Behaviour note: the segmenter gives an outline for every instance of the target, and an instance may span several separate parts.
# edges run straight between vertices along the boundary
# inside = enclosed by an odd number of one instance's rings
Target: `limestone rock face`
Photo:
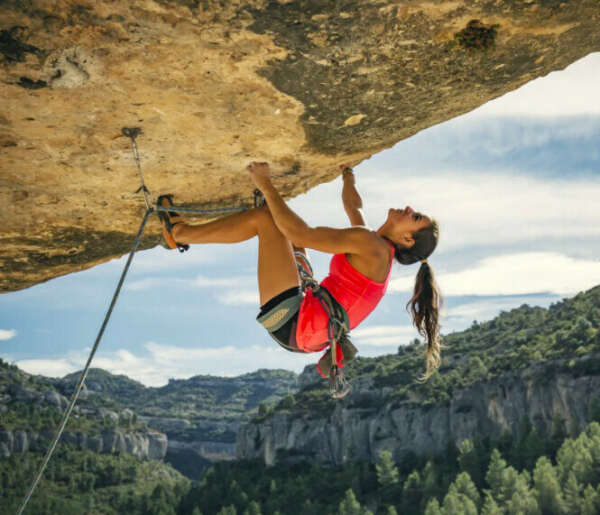
[[[420,130],[466,112],[535,78],[559,69],[600,48],[600,5],[597,0],[426,0],[365,2],[344,0],[334,2],[300,1],[126,0],[7,0],[0,4],[0,64],[2,68],[0,120],[0,267],[0,292],[14,291],[127,253],[146,207],[137,189],[140,185],[128,138],[120,136],[122,127],[142,127],[144,133],[138,139],[143,172],[152,194],[174,193],[178,203],[229,205],[247,202],[252,188],[244,167],[251,160],[269,160],[277,176],[275,185],[289,198],[335,176],[337,164],[354,164]],[[153,216],[141,248],[157,245],[159,225]]]
[[[467,438],[497,438],[505,431],[518,435],[521,419],[526,414],[541,434],[550,434],[555,417],[563,418],[566,428],[573,436],[588,423],[588,407],[590,399],[600,387],[600,376],[573,377],[560,373],[543,381],[534,381],[516,373],[510,373],[485,383],[478,383],[464,390],[455,392],[450,403],[424,406],[420,402],[382,403],[385,391],[373,387],[370,380],[354,381],[349,406],[339,402],[332,413],[306,418],[290,413],[277,413],[264,421],[247,424],[239,430],[237,442],[237,458],[247,459],[262,458],[268,466],[277,462],[278,451],[285,451],[286,459],[305,460],[339,464],[351,459],[376,461],[383,450],[390,450],[398,462],[409,453],[421,454],[442,452],[450,442],[458,445]]]
[[[118,453],[127,453],[141,459],[155,459],[162,460],[167,454],[167,438],[165,434],[154,431],[142,432],[125,432],[117,430],[107,430],[98,435],[91,435],[79,432],[75,433],[65,432],[61,438],[61,443],[73,445],[80,450],[89,450],[93,452],[109,454]],[[40,432],[27,430],[0,430],[0,458],[8,458],[13,454],[24,453],[30,450],[40,452],[46,452],[49,443],[54,436],[54,432],[50,430]]]

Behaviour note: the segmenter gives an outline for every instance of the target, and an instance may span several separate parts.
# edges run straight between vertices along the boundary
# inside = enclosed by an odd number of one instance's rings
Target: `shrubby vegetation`
[[[425,345],[418,339],[399,347],[398,354],[372,358],[358,358],[343,370],[351,380],[361,376],[372,378],[374,386],[385,389],[386,393],[378,402],[416,402],[420,405],[449,402],[455,390],[466,388],[480,381],[487,381],[504,374],[526,372],[530,378],[541,381],[554,377],[557,372],[564,371],[574,376],[600,373],[600,285],[588,291],[552,305],[547,309],[525,305],[499,315],[490,321],[481,323],[474,321],[471,327],[464,331],[448,334],[443,337],[442,366],[426,383],[417,382],[424,369]],[[323,383],[317,383],[295,394],[295,413],[299,416],[320,416],[335,406]],[[352,402],[362,402],[349,398],[346,405],[352,408]],[[280,403],[274,410],[290,409]],[[369,398],[369,407],[377,408]]]
[[[320,515],[417,514],[438,515],[463,514],[592,515],[600,512],[600,423],[592,422],[577,438],[564,440],[564,422],[557,419],[553,432],[544,439],[524,417],[518,439],[506,433],[498,440],[465,440],[457,447],[449,446],[445,452],[436,456],[407,456],[395,464],[390,453],[383,451],[377,464],[351,462],[341,467],[327,467],[306,463],[268,468],[257,461],[215,465],[205,473],[201,482],[190,489],[178,507],[178,514],[262,515],[309,514]]]
[[[157,461],[143,462],[129,455],[104,455],[86,451],[77,451],[67,446],[62,445],[57,448],[35,493],[29,502],[26,513],[39,515],[130,514],[175,515],[177,506],[189,488],[189,481],[169,466]],[[0,513],[15,513],[38,469],[43,456],[29,452],[0,460]]]
[[[457,447],[449,446],[444,453],[433,456],[405,456],[396,464],[389,452],[382,451],[378,463],[351,462],[337,468],[306,463],[268,468],[258,461],[217,464],[207,470],[198,484],[192,485],[169,467],[159,462],[142,462],[128,455],[100,455],[61,447],[51,462],[38,491],[33,498],[28,512],[39,514],[95,514],[208,515],[283,515],[300,513],[310,515],[364,515],[425,514],[430,515],[516,513],[536,515],[553,514],[590,515],[600,511],[600,423],[592,422],[577,438],[564,440],[564,422],[557,419],[553,432],[544,439],[527,420],[523,419],[518,439],[506,433],[498,440],[465,440]],[[39,464],[40,456],[28,453],[0,462],[0,513],[14,513]]]
[[[60,446],[31,505],[30,514],[113,513],[172,515],[274,515],[295,514],[336,515],[459,514],[588,515],[600,513],[600,397],[592,397],[586,409],[590,425],[576,438],[568,439],[564,421],[556,418],[549,434],[542,434],[524,417],[516,434],[504,434],[498,439],[465,440],[457,447],[451,444],[441,455],[406,455],[396,462],[390,453],[383,452],[376,464],[351,461],[338,468],[304,462],[267,468],[259,461],[216,464],[205,471],[200,482],[192,485],[164,463],[140,461],[128,455],[100,455]],[[561,370],[571,375],[600,374],[600,286],[555,305],[546,310],[524,305],[485,323],[474,322],[469,330],[445,336],[444,366],[424,385],[415,381],[423,371],[423,344],[415,340],[396,355],[373,359],[358,359],[347,368],[350,377],[365,376],[387,393],[381,402],[415,402],[421,404],[447,402],[456,390],[512,372],[545,382]],[[246,391],[241,402],[253,402],[260,418],[282,410],[300,416],[320,416],[324,410],[330,411],[335,404],[319,382],[299,392],[285,396],[275,407]],[[0,462],[0,512],[14,513],[42,457],[28,452]],[[38,412],[15,402],[1,419],[41,426],[56,419],[57,413],[50,408]],[[0,362],[0,387],[20,381],[34,389],[37,378],[21,377],[17,368]],[[196,385],[172,381],[170,402],[177,401],[176,391],[189,393],[194,387],[209,386],[213,378],[199,378]],[[103,388],[135,393],[136,388],[125,378],[104,377]],[[237,397],[226,391],[219,395],[215,390],[207,402],[217,404],[229,399],[235,407]],[[184,403],[182,407],[171,407],[169,413],[192,408]]]

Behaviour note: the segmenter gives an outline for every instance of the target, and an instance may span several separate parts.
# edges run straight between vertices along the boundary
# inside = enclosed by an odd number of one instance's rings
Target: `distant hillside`
[[[390,449],[398,460],[407,453],[443,449],[448,443],[485,434],[498,436],[504,431],[517,433],[522,416],[529,416],[541,431],[551,431],[555,416],[564,419],[572,436],[592,418],[588,415],[600,402],[600,286],[544,309],[524,305],[483,323],[474,323],[470,329],[444,336],[443,365],[425,384],[418,381],[423,370],[425,349],[422,343],[401,347],[397,355],[357,359],[344,370],[353,384],[352,393],[340,401],[332,400],[311,367],[300,376],[301,391],[287,397],[272,409],[266,411],[242,429],[238,437],[238,454],[240,458],[260,457],[270,464],[288,452],[294,461],[305,459],[340,463],[351,457],[375,461],[382,449]]]
[[[463,513],[459,509],[515,512],[525,503],[524,513],[599,513],[600,493],[597,476],[600,410],[600,286],[544,309],[524,305],[466,330],[444,336],[443,366],[426,384],[416,381],[423,371],[423,343],[400,347],[396,355],[357,359],[346,371],[354,386],[349,397],[335,402],[328,395],[325,383],[310,365],[299,377],[290,372],[262,370],[234,378],[199,376],[185,380],[173,380],[162,388],[148,388],[128,378],[94,368],[34,503],[31,513],[67,515],[73,513],[189,514],[316,513],[395,513],[417,514]],[[0,512],[14,512],[58,421],[78,373],[57,380],[30,375],[0,360]],[[160,448],[159,429],[169,434],[168,453],[165,434],[162,455],[190,477],[203,479],[193,487],[167,464],[149,460]],[[202,464],[232,458],[236,433],[239,461],[202,470]],[[551,487],[553,498],[540,494]],[[276,466],[267,469],[256,459]]]
[[[128,452],[142,458],[164,458],[180,470],[192,477],[198,476],[204,466],[214,461],[234,459],[236,435],[239,425],[256,414],[261,403],[275,404],[285,396],[297,390],[297,375],[283,370],[262,370],[232,378],[198,376],[185,380],[172,380],[165,386],[158,388],[148,387],[123,375],[114,375],[102,369],[91,369],[63,441],[76,442],[80,449],[102,452]],[[0,457],[32,450],[43,450],[58,423],[80,373],[70,374],[61,379],[32,376],[11,365],[0,362]]]

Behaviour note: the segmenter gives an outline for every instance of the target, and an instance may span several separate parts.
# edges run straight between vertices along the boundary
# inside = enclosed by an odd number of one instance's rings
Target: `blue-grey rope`
[[[92,361],[100,342],[113,310],[133,258],[139,244],[149,215],[153,212],[150,208],[145,214],[141,224],[136,238],[121,276],[109,307],[85,366],[80,375],[68,406],[64,414],[56,434],[44,458],[37,474],[16,514],[21,515],[34,492],[54,451],[59,440],[62,434],[81,391]]]
[[[149,191],[145,185],[141,167],[139,154],[135,138],[142,133],[141,128],[122,128],[122,134],[131,139],[134,158],[136,163],[141,185],[138,191],[142,192],[147,209],[144,216],[133,245],[101,327],[84,368],[81,373],[55,436],[43,459],[40,467],[18,510],[17,515],[22,514],[34,492],[61,437],[84,383],[92,361],[109,320],[135,253],[139,245],[145,226],[150,215],[155,211],[173,211],[185,213],[203,215],[233,213],[246,210],[249,206],[239,206],[227,208],[190,208],[170,206],[169,207],[159,206],[151,207],[149,199]],[[265,202],[260,196],[260,191],[254,190],[254,208]]]

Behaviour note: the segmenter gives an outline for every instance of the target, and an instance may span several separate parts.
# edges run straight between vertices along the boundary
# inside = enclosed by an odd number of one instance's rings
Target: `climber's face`
[[[384,235],[397,244],[402,247],[408,248],[414,246],[414,233],[431,225],[431,219],[419,212],[413,210],[409,205],[402,209],[389,208],[387,219],[382,227]]]

